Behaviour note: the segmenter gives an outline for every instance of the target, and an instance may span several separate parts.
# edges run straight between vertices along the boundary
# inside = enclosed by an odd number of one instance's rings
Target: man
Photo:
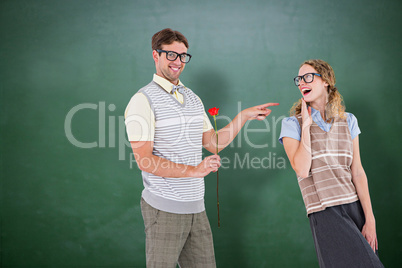
[[[156,69],[152,82],[138,91],[129,102],[125,114],[127,131],[137,164],[142,171],[144,189],[142,193],[141,208],[144,221],[146,237],[146,255],[147,267],[174,267],[178,264],[182,267],[216,267],[211,229],[205,210],[204,201],[204,176],[217,171],[220,166],[220,158],[217,154],[206,157],[202,160],[202,146],[214,154],[216,150],[216,135],[199,97],[181,83],[179,76],[192,57],[187,52],[189,46],[187,39],[179,32],[167,28],[157,33],[152,38],[152,53]],[[222,150],[234,139],[247,120],[263,120],[272,112],[265,108],[279,104],[269,103],[246,109],[239,113],[232,122],[218,132],[219,138],[218,149]]]

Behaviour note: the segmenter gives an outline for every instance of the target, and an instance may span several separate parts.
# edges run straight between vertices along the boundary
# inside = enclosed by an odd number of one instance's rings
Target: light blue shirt
[[[289,137],[300,141],[301,137],[301,129],[297,119],[294,115],[291,117],[287,117],[282,120],[282,126],[279,141],[283,145],[282,137]],[[347,121],[348,125],[351,135],[352,140],[361,133],[360,129],[359,129],[357,120],[354,115],[350,113],[346,113],[347,115]],[[312,108],[312,118],[315,123],[323,130],[327,132],[331,129],[332,123],[328,123],[323,120],[319,111]]]

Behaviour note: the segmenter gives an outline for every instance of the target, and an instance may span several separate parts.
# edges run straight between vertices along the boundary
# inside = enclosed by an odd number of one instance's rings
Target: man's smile
[[[169,66],[172,71],[176,72],[180,71],[181,67],[173,66]]]

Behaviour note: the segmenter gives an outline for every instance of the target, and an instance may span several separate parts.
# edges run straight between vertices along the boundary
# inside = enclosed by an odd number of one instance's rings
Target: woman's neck
[[[310,106],[316,110],[320,112],[321,116],[325,121],[326,117],[325,112],[326,105],[328,101],[328,95],[324,96],[323,97],[323,98],[318,99],[310,103]]]

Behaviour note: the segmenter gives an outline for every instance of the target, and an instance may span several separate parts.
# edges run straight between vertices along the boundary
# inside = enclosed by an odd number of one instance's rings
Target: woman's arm
[[[369,192],[367,177],[363,168],[360,157],[359,146],[359,141],[358,136],[353,139],[353,159],[351,167],[352,175],[352,180],[354,184],[362,206],[365,216],[366,221],[364,227],[363,225],[362,233],[374,251],[378,250],[378,243],[376,233],[375,220],[372,208]]]
[[[283,140],[284,147],[292,167],[298,176],[303,177],[303,178],[308,177],[311,166],[312,159],[311,158],[311,148],[310,127],[312,123],[311,111],[311,107],[307,108],[306,102],[302,98],[302,110],[301,112],[302,116],[301,137],[300,141],[288,137],[284,137]]]

